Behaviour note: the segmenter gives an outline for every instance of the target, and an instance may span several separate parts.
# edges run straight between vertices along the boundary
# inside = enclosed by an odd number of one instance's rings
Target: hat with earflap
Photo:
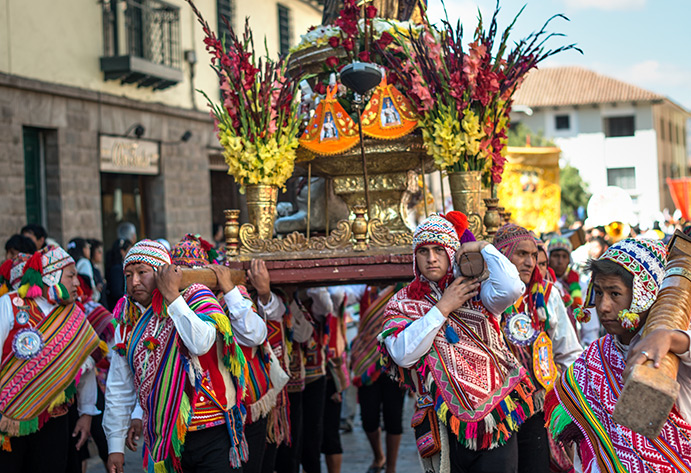
[[[24,264],[23,273],[18,291],[19,296],[29,298],[37,298],[42,296],[44,287],[48,289],[47,296],[48,302],[57,303],[69,299],[69,293],[61,281],[64,268],[75,263],[74,259],[62,248],[56,245],[49,245],[33,254]]]
[[[205,240],[198,234],[187,234],[181,241],[172,248],[172,258],[173,264],[189,267],[202,267],[214,262],[218,258],[218,254],[211,243]]]
[[[650,309],[656,299],[665,275],[667,252],[666,246],[659,240],[629,238],[619,241],[608,248],[598,260],[609,260],[621,266],[633,276],[632,299],[631,306],[627,309],[620,311],[617,317],[624,328],[633,331],[640,325],[640,315]],[[595,307],[595,301],[592,277],[586,294],[585,307]],[[579,314],[586,312],[581,310]],[[585,315],[583,320],[587,320]]]

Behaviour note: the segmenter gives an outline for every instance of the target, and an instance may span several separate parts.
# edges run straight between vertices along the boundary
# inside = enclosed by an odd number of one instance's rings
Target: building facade
[[[596,192],[608,186],[619,186],[631,195],[639,222],[645,226],[651,225],[663,209],[674,212],[674,205],[665,181],[666,177],[680,177],[689,175],[689,165],[687,156],[686,127],[689,112],[666,97],[579,67],[558,67],[533,70],[516,93],[512,115],[512,123],[522,122],[535,132],[541,131],[562,149],[562,159],[578,169],[582,178],[588,183],[590,192]]]
[[[0,238],[3,242],[27,223],[43,224],[51,237],[64,244],[75,236],[99,238],[109,245],[115,238],[115,227],[124,220],[136,224],[140,237],[178,239],[188,232],[197,232],[210,238],[212,221],[222,221],[223,208],[241,207],[233,179],[227,175],[205,99],[195,89],[204,90],[214,101],[219,98],[218,83],[203,42],[203,31],[185,0],[101,0],[97,2],[34,0],[0,0],[0,163],[4,171],[0,175],[3,198],[0,208]],[[254,34],[256,52],[263,54],[265,38],[270,57],[286,52],[310,26],[321,23],[322,7],[316,0],[257,0],[250,2],[235,0],[198,0],[194,2],[211,26],[222,33],[225,17],[240,35],[247,17]]]

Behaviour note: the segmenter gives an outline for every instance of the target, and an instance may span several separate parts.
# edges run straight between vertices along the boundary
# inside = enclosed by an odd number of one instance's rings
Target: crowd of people
[[[82,472],[88,453],[86,442],[91,437],[108,473],[125,471],[124,449],[141,450],[145,472],[195,472],[320,473],[323,453],[328,473],[340,473],[343,461],[341,418],[346,388],[356,389],[363,429],[373,452],[368,473],[394,472],[402,439],[406,391],[414,398],[415,411],[411,422],[423,472],[501,473],[691,471],[691,429],[688,400],[689,336],[685,331],[659,330],[640,336],[664,278],[667,250],[662,240],[637,237],[614,241],[597,229],[586,232],[586,244],[576,248],[566,235],[551,235],[543,241],[527,229],[514,224],[501,226],[491,242],[476,240],[463,213],[433,214],[419,224],[413,235],[413,279],[410,283],[323,287],[273,286],[264,261],[252,260],[247,275],[251,292],[234,284],[231,270],[222,263],[221,246],[191,233],[172,246],[164,240],[137,239],[135,226],[124,223],[107,253],[100,241],[74,237],[63,250],[39,225],[27,225],[5,243],[6,259],[0,267],[0,346],[0,464],[3,472]],[[624,382],[624,368],[650,360],[657,363],[668,351],[679,355],[681,394],[658,439],[650,440],[612,421],[612,411]],[[182,284],[184,268],[211,268],[217,285]],[[346,336],[346,308],[358,303],[358,331],[351,343]]]

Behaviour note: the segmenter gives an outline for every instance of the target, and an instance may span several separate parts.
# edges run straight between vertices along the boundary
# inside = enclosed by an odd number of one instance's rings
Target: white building
[[[589,185],[590,192],[596,192],[609,185],[622,187],[630,193],[640,222],[644,226],[665,208],[675,211],[665,178],[689,176],[686,148],[686,123],[691,113],[665,97],[615,79],[578,67],[560,67],[535,70],[528,75],[524,83],[516,93],[512,115],[512,123],[521,122],[535,132],[542,131],[562,149],[562,159],[578,169],[582,177]]]

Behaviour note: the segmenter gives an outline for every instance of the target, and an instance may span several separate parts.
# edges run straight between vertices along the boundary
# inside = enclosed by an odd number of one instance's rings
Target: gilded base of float
[[[406,254],[412,252],[412,232],[393,232],[379,219],[366,220],[366,207],[355,204],[353,220],[340,220],[328,236],[309,237],[299,232],[293,232],[281,238],[261,238],[255,226],[248,223],[239,225],[239,210],[226,210],[226,223],[224,232],[226,239],[226,258],[230,261],[242,261],[258,257],[271,260],[284,259],[309,259],[340,256],[362,256],[364,252],[383,250]]]

